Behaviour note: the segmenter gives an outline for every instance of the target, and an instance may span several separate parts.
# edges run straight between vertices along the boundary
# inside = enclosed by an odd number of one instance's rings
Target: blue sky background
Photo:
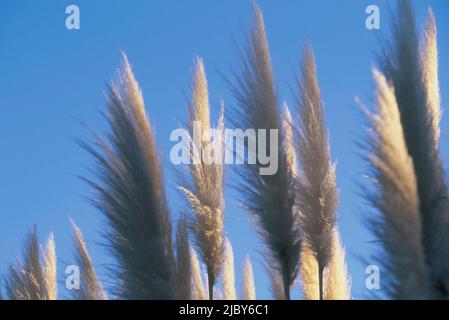
[[[151,1],[87,0],[65,1],[1,0],[0,8],[0,273],[4,273],[9,263],[14,262],[21,249],[24,235],[36,224],[43,243],[50,230],[55,233],[61,285],[64,281],[64,266],[73,262],[70,218],[74,219],[83,231],[98,272],[108,287],[115,283],[106,270],[110,259],[101,245],[104,222],[99,212],[85,200],[90,190],[75,176],[88,174],[87,168],[92,165],[91,158],[75,143],[74,138],[89,139],[78,118],[103,133],[106,127],[100,113],[104,106],[103,89],[119,65],[121,49],[127,53],[145,97],[147,110],[156,129],[157,142],[165,164],[167,189],[170,206],[175,217],[182,208],[169,167],[170,132],[186,119],[186,107],[183,90],[188,91],[192,65],[196,54],[204,57],[215,121],[221,98],[229,107],[234,102],[220,73],[229,76],[232,69],[237,67],[238,59],[232,44],[232,36],[240,40],[251,19],[251,2],[239,0],[215,1],[198,0],[180,1]],[[342,0],[278,1],[258,0],[264,14],[280,98],[292,102],[290,87],[298,70],[300,52],[306,40],[311,40],[316,55],[320,85],[325,105],[333,158],[338,164],[338,185],[341,190],[339,221],[352,281],[353,298],[363,298],[370,294],[364,287],[366,262],[373,251],[372,237],[361,222],[368,210],[364,199],[358,195],[366,167],[360,156],[361,152],[355,141],[363,135],[363,119],[354,101],[355,95],[370,104],[374,90],[371,72],[378,46],[378,37],[389,30],[388,1]],[[237,207],[235,192],[229,188],[226,192],[226,231],[234,247],[238,287],[244,255],[249,254],[254,264],[257,298],[270,298],[269,284],[261,262],[260,245],[246,214]],[[428,6],[432,5],[439,27],[440,77],[444,107],[449,101],[449,2],[442,0],[415,1],[419,20],[423,20]],[[367,30],[365,26],[365,7],[370,4],[378,4],[381,10],[381,31]],[[81,11],[81,30],[69,31],[65,28],[65,7],[70,4],[77,4]],[[443,158],[448,161],[448,118],[443,114],[441,139]],[[299,297],[299,288],[294,288],[293,297]],[[235,177],[229,169],[229,181]]]

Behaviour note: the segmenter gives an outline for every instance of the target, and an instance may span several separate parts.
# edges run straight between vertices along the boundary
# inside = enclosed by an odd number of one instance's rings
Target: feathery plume
[[[23,256],[24,260],[23,264],[19,263],[15,265],[10,266],[8,275],[5,280],[5,288],[7,296],[12,300],[47,300],[47,290],[42,268],[40,261],[40,253],[36,227],[33,231],[29,232],[25,240]]]
[[[94,202],[107,218],[110,227],[106,236],[111,251],[117,260],[117,278],[123,279],[123,299],[171,299],[175,298],[174,270],[171,234],[171,219],[167,206],[161,167],[156,148],[155,140],[145,110],[142,94],[127,59],[124,54],[122,69],[113,83],[107,89],[107,117],[110,127],[107,141],[98,138],[95,146],[80,143],[97,161],[97,175],[100,182],[86,180],[97,193]]]
[[[300,239],[295,200],[294,180],[288,165],[288,157],[283,147],[285,138],[283,133],[268,46],[262,13],[259,8],[254,7],[254,24],[250,31],[241,64],[240,75],[236,75],[236,84],[230,86],[239,106],[233,110],[232,122],[239,128],[258,130],[267,130],[266,141],[261,141],[260,136],[255,143],[255,150],[248,150],[251,154],[260,150],[263,144],[268,147],[266,155],[276,153],[278,163],[277,170],[271,175],[261,175],[260,171],[267,168],[257,159],[256,164],[248,164],[237,168],[238,174],[243,178],[239,187],[246,210],[255,218],[257,226],[267,252],[267,264],[277,266],[279,273],[282,277],[284,295],[288,300],[290,296],[290,287],[294,282],[298,272]],[[271,137],[272,133],[279,134],[277,144],[273,145]],[[250,141],[245,146],[249,149]]]
[[[350,282],[348,278],[348,274],[345,260],[345,256],[338,232],[334,229],[332,239],[332,247],[333,253],[326,271],[324,273],[323,278],[324,300],[350,300]],[[320,300],[318,265],[316,257],[307,246],[301,247],[301,277],[303,288],[304,298],[307,300]]]
[[[317,260],[314,254],[308,246],[302,246],[300,256],[300,263],[301,283],[302,283],[304,299],[309,300],[319,300],[320,296],[318,268]]]
[[[226,239],[225,245],[224,256],[224,260],[222,276],[223,286],[223,296],[224,300],[236,300],[237,298],[236,290],[235,285],[234,262],[234,258],[233,249],[229,239]]]
[[[243,270],[243,280],[242,299],[245,300],[256,300],[256,295],[252,264],[248,256],[245,256]]]
[[[428,297],[429,280],[423,246],[422,229],[416,180],[412,159],[408,153],[398,107],[393,87],[389,84],[382,74],[374,69],[374,76],[377,83],[377,107],[378,115],[369,114],[375,135],[370,136],[371,153],[370,159],[377,190],[370,198],[371,203],[380,212],[380,217],[374,217],[369,221],[373,223],[373,231],[384,245],[388,258],[383,264],[393,277],[388,292],[393,299],[423,299]]]
[[[345,260],[345,254],[338,231],[334,230],[332,240],[333,254],[330,261],[325,277],[325,290],[324,294],[325,300],[350,300],[350,282],[347,268]]]
[[[192,277],[192,299],[195,300],[207,300],[207,296],[208,296],[206,289],[203,283],[202,275],[202,271],[200,265],[200,261],[199,263],[198,257],[195,251],[191,246],[190,248],[191,263]]]
[[[438,143],[439,131],[438,127],[440,114],[437,68],[436,29],[433,17],[430,13],[424,36],[423,52],[420,52],[420,45],[416,28],[414,11],[409,0],[399,0],[396,15],[393,26],[393,39],[383,56],[382,69],[386,77],[393,85],[398,106],[407,149],[412,158],[418,187],[418,194],[422,223],[425,258],[430,268],[432,287],[434,298],[449,298],[449,203],[448,192],[440,156]]]
[[[73,290],[74,297],[78,300],[107,300],[107,296],[103,289],[102,285],[97,276],[90,256],[81,231],[73,221],[71,221],[74,237],[74,243],[76,259],[76,262],[80,270],[80,286],[79,290]]]
[[[323,296],[324,300],[350,300],[350,283],[345,260],[345,254],[343,249],[338,231],[334,230],[332,237],[332,249],[333,253],[328,266],[323,276]],[[301,249],[301,267],[300,265],[301,276],[304,298],[307,300],[319,300],[320,298],[318,264],[315,256],[308,246],[303,246]]]
[[[177,226],[176,241],[176,258],[177,262],[176,273],[176,281],[177,299],[182,300],[190,300],[192,297],[191,281],[192,277],[191,264],[191,258],[189,241],[188,224],[187,219],[183,216],[179,222]]]
[[[54,236],[51,232],[47,240],[45,251],[44,260],[43,273],[47,295],[47,300],[57,300],[57,266],[55,245]]]
[[[288,105],[284,102],[284,108],[282,116],[282,128],[284,136],[283,145],[286,155],[288,165],[292,175],[296,176],[298,168],[297,167],[297,158],[296,153],[293,142],[294,140],[293,126],[292,117]]]
[[[197,57],[192,84],[192,92],[193,100],[189,108],[189,126],[191,134],[191,154],[193,159],[201,160],[189,167],[190,182],[180,188],[184,193],[193,212],[192,227],[196,245],[207,269],[209,292],[209,299],[213,301],[213,288],[222,267],[223,261],[224,239],[224,213],[223,190],[223,165],[215,162],[204,161],[204,153],[209,142],[215,145],[221,142],[214,139],[222,139],[222,137],[208,137],[210,127],[208,90],[206,76],[202,59]],[[197,124],[201,131],[200,142],[195,135]],[[219,129],[223,130],[223,110],[219,122]],[[204,137],[211,138],[208,140]]]
[[[301,172],[298,177],[298,201],[301,214],[301,223],[304,240],[304,245],[308,246],[311,252],[317,258],[319,282],[319,298],[324,299],[323,280],[323,274],[332,257],[332,237],[333,231],[336,227],[336,211],[339,195],[336,185],[336,179],[335,166],[331,163],[330,150],[324,118],[324,112],[319,90],[315,62],[312,50],[309,45],[304,51],[301,68],[302,78],[297,82],[300,95],[296,97],[299,117],[298,140],[298,152],[300,156]]]
[[[437,31],[435,19],[431,9],[429,9],[428,15],[425,27],[421,48],[421,56],[422,70],[424,79],[424,83],[427,95],[430,116],[432,121],[431,125],[434,136],[434,142],[436,146],[438,144],[440,133],[440,124],[441,112],[440,95],[438,73],[438,59],[437,36]]]

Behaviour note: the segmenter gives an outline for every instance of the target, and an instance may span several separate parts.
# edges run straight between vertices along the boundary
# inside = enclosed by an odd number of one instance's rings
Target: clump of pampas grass
[[[25,240],[23,256],[23,261],[9,267],[9,272],[5,278],[5,288],[8,298],[12,300],[56,300],[57,294],[56,256],[54,239],[52,234],[48,237],[45,253],[42,259],[38,239],[36,228],[29,232]]]
[[[424,253],[423,258],[429,268],[431,297],[436,298],[449,298],[449,203],[447,186],[444,176],[444,172],[439,149],[439,125],[441,110],[438,80],[438,57],[435,20],[430,10],[421,43],[417,31],[414,12],[410,0],[398,0],[397,5],[397,11],[393,25],[393,35],[391,40],[384,51],[381,62],[381,69],[394,89],[394,94],[400,117],[400,122],[404,137],[406,151],[410,155],[417,186],[416,196],[418,205],[419,219],[422,223],[420,236],[423,246]],[[408,283],[397,280],[399,284],[404,286],[400,291],[405,291]],[[425,290],[426,285],[420,289]],[[426,281],[424,276],[421,281]]]

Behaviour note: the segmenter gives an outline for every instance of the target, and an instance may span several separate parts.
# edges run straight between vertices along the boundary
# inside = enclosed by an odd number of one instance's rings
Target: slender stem
[[[214,284],[215,278],[209,270],[208,272],[208,286],[209,300],[214,300],[213,291]]]
[[[319,296],[320,300],[324,300],[323,279],[324,268],[323,268],[321,263],[320,262],[318,267],[319,271],[319,290]]]
[[[286,300],[290,300],[290,290],[288,285],[285,287],[284,288],[285,298]]]
[[[283,277],[284,295],[286,300],[290,300],[290,288],[288,279],[285,278],[287,277]]]

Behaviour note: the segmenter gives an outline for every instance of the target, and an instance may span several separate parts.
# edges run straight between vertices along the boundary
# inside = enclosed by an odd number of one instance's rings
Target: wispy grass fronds
[[[75,259],[80,271],[80,286],[78,290],[72,290],[75,299],[80,300],[107,300],[107,296],[100,281],[97,276],[90,256],[81,231],[73,221],[71,221],[74,237]]]
[[[396,100],[399,108],[407,149],[412,158],[417,182],[423,233],[423,238],[426,260],[430,267],[432,287],[435,298],[449,298],[449,205],[448,192],[441,161],[438,142],[439,132],[438,128],[440,113],[437,70],[438,66],[436,39],[436,29],[434,19],[430,13],[424,34],[423,51],[420,51],[420,46],[413,8],[409,0],[398,0],[397,12],[394,18],[392,39],[384,54],[382,62],[382,69],[387,78],[394,85]]]
[[[40,259],[40,253],[36,227],[33,230],[27,234],[24,245],[23,262],[18,262],[17,264],[10,266],[8,274],[5,279],[5,288],[8,298],[12,300],[48,300],[48,295],[45,278]]]
[[[57,300],[58,287],[57,286],[57,268],[56,251],[54,237],[53,233],[51,233],[48,238],[46,244],[43,265],[43,273],[47,295],[47,300]]]
[[[293,120],[287,104],[284,104],[284,107],[282,115],[282,127],[284,139],[283,140],[283,147],[285,151],[288,166],[290,171],[293,176],[296,176],[298,172],[296,151],[294,145],[294,139]]]
[[[333,254],[328,267],[325,277],[325,291],[324,295],[326,300],[351,300],[350,291],[350,281],[346,263],[345,258],[345,254],[344,249],[342,245],[339,233],[335,230],[334,230],[332,239],[333,243]]]
[[[238,107],[233,110],[232,121],[237,128],[260,130],[267,130],[266,141],[259,139],[255,142],[256,150],[246,150],[252,152],[261,151],[261,144],[268,146],[267,154],[278,152],[278,166],[276,172],[271,175],[261,175],[259,171],[267,168],[258,159],[255,164],[250,164],[237,168],[238,172],[242,178],[242,182],[239,187],[242,197],[242,203],[254,218],[266,250],[267,264],[275,263],[282,278],[284,295],[288,300],[290,296],[290,287],[297,276],[298,271],[300,242],[298,221],[295,206],[294,180],[288,165],[288,158],[284,147],[284,136],[275,86],[268,45],[262,13],[259,8],[254,7],[254,24],[251,28],[246,41],[245,51],[242,55],[240,73],[236,75],[235,83],[232,88]],[[270,145],[270,130],[277,130],[278,136],[278,149]]]
[[[439,65],[438,61],[437,30],[435,18],[431,9],[430,8],[428,14],[421,46],[421,57],[422,69],[428,102],[432,121],[431,125],[434,136],[435,145],[438,145],[440,134],[441,105],[439,84],[438,69]]]
[[[229,240],[230,239],[226,239],[225,245],[224,256],[224,260],[222,276],[223,286],[223,296],[224,300],[236,300],[237,298],[235,283],[234,260],[234,255],[232,246]]]
[[[319,293],[320,299],[324,299],[323,282],[323,274],[333,255],[332,240],[333,231],[336,227],[336,212],[339,194],[336,185],[336,177],[335,166],[331,163],[330,150],[324,116],[324,112],[319,90],[315,62],[312,50],[309,46],[304,50],[301,67],[301,79],[297,81],[300,94],[296,97],[298,112],[298,153],[300,157],[300,173],[298,177],[298,201],[301,214],[301,221],[303,240],[317,260],[319,281]]]
[[[191,284],[192,274],[192,269],[190,247],[189,240],[188,223],[186,218],[182,217],[177,226],[176,239],[176,282],[177,300],[190,300],[192,297],[192,288]]]
[[[189,108],[189,125],[191,132],[191,158],[201,160],[189,166],[190,185],[182,186],[181,189],[185,194],[193,213],[191,221],[195,242],[201,256],[207,268],[209,292],[209,299],[213,299],[213,288],[223,265],[224,235],[224,212],[223,189],[223,164],[206,161],[200,154],[205,154],[207,143],[220,143],[216,141],[211,142],[211,139],[222,139],[222,137],[209,137],[209,141],[194,139],[194,124],[199,124],[203,139],[210,134],[210,110],[206,75],[202,59],[197,58],[192,83],[192,92],[193,100]],[[219,129],[223,130],[223,113],[219,121]],[[214,157],[222,156],[215,153]]]
[[[374,134],[370,136],[371,162],[373,179],[376,184],[376,191],[370,198],[373,205],[380,213],[379,217],[375,216],[371,219],[373,231],[382,242],[389,259],[379,259],[393,280],[386,289],[392,299],[424,299],[429,297],[429,277],[423,245],[422,224],[416,178],[413,165],[413,161],[408,152],[394,90],[382,74],[375,70],[374,75],[377,85],[377,115],[369,114]]]
[[[254,280],[253,270],[251,262],[249,256],[245,256],[243,270],[243,278],[242,299],[245,300],[256,300],[256,292]]]
[[[323,298],[326,300],[350,300],[350,282],[345,259],[345,255],[338,232],[334,229],[332,237],[332,256],[323,276]],[[301,248],[301,264],[300,268],[304,299],[309,300],[319,300],[320,298],[318,264],[316,257],[307,245]]]
[[[86,150],[90,152],[97,161],[97,174],[100,182],[87,181],[96,191],[95,204],[104,214],[109,224],[106,241],[117,261],[116,275],[118,279],[123,279],[123,299],[173,299],[175,295],[171,226],[171,219],[167,206],[161,167],[156,148],[154,136],[146,114],[142,94],[132,72],[126,56],[124,56],[123,66],[115,80],[108,88],[106,93],[107,103],[107,119],[111,128],[106,141],[99,138],[94,146],[82,144]]]
[[[208,295],[207,290],[203,282],[202,273],[199,260],[197,255],[194,249],[190,247],[191,264],[192,276],[192,300],[208,300]]]

